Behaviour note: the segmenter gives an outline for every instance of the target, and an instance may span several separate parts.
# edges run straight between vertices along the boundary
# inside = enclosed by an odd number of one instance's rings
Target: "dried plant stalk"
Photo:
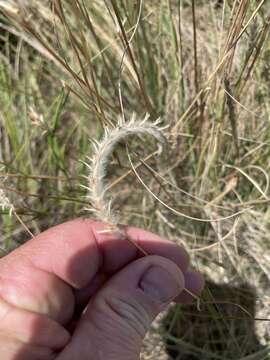
[[[33,233],[31,232],[21,218],[17,213],[14,206],[6,195],[3,189],[0,189],[0,207],[3,211],[6,210],[9,212],[9,216],[14,215],[26,231],[31,237],[34,237]]]
[[[94,149],[95,151],[93,156],[90,160],[90,165],[88,165],[90,169],[89,179],[89,195],[96,217],[109,224],[114,225],[118,224],[118,219],[111,209],[111,205],[112,201],[107,198],[106,193],[106,186],[105,181],[106,171],[112,154],[117,145],[122,141],[133,135],[149,135],[153,137],[158,141],[159,153],[161,153],[166,143],[166,139],[162,132],[163,128],[160,127],[160,121],[159,119],[153,123],[149,121],[149,115],[147,114],[143,120],[137,120],[134,114],[130,121],[125,123],[120,120],[117,127],[113,129],[106,129],[103,139],[99,142],[94,142]]]

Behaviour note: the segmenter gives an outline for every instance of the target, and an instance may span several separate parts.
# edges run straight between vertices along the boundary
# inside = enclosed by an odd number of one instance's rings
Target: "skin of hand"
[[[104,232],[106,225],[92,220],[77,219],[54,227],[42,233],[0,260],[0,351],[2,360],[105,360],[139,360],[142,341],[153,320],[171,301],[182,302],[190,302],[193,298],[184,291],[184,287],[199,296],[204,284],[202,276],[198,273],[189,270],[189,259],[185,250],[175,244],[149,232],[137,228],[127,227],[126,231],[129,238],[148,252],[150,256],[142,256],[139,250],[133,244],[114,233]]]

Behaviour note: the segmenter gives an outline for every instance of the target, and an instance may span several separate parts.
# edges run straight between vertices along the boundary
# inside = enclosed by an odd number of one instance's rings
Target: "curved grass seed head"
[[[131,136],[149,135],[153,137],[157,140],[159,153],[161,153],[166,143],[166,139],[162,132],[163,128],[160,127],[160,119],[154,122],[149,122],[149,115],[147,114],[143,120],[137,120],[134,114],[130,121],[125,123],[120,120],[117,127],[113,129],[106,128],[103,139],[99,142],[94,142],[94,155],[90,160],[90,164],[88,164],[90,171],[88,178],[88,184],[89,196],[92,206],[92,210],[94,211],[97,218],[109,224],[114,225],[118,225],[118,218],[112,210],[112,199],[109,199],[106,195],[106,188],[105,177],[112,153],[120,142]]]

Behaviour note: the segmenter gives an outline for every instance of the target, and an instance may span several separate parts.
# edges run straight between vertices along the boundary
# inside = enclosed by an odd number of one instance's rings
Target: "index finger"
[[[80,289],[86,286],[95,276],[100,271],[110,274],[114,273],[132,261],[141,256],[140,252],[134,244],[127,240],[122,238],[118,232],[104,232],[108,227],[105,223],[82,219],[77,219],[54,227],[44,232],[21,247],[18,251],[27,256],[36,267],[42,270],[53,274],[75,288]],[[150,232],[133,227],[126,227],[126,233],[130,239],[141,247],[149,254],[153,254],[163,256],[171,260],[178,265],[183,272],[188,268],[189,260],[188,256],[185,250],[177,245]]]

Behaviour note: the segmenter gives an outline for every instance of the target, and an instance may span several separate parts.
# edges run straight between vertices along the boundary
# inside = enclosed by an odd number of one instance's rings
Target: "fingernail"
[[[157,266],[151,266],[144,275],[140,283],[141,289],[155,301],[161,303],[168,303],[171,301],[182,292],[184,285],[184,278],[180,271],[181,270],[176,269],[178,274],[173,274],[165,269],[161,267]]]
[[[184,273],[185,285],[185,286],[191,293],[196,295],[199,296],[202,291],[204,287],[205,282],[203,276],[199,272],[195,271],[191,271]],[[189,303],[194,301],[195,299],[196,298],[189,293],[184,291],[177,297],[176,301],[183,303]]]

